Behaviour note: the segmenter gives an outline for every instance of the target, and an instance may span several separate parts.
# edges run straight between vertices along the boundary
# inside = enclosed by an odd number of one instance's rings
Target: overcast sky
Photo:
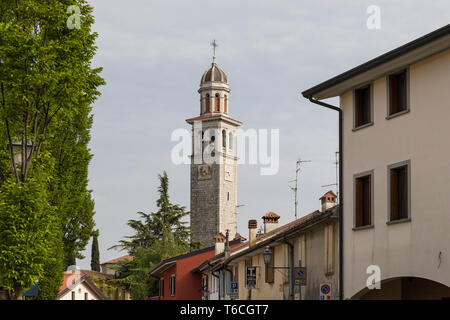
[[[190,207],[190,165],[174,165],[171,161],[171,150],[177,144],[170,139],[174,129],[190,127],[184,120],[199,114],[199,97],[197,92],[202,74],[210,66],[212,58],[211,40],[216,39],[219,45],[216,53],[218,65],[228,74],[230,89],[229,116],[243,122],[243,129],[280,129],[280,169],[276,175],[262,177],[259,165],[240,165],[238,169],[238,204],[243,204],[238,213],[238,232],[247,237],[247,220],[257,218],[259,226],[266,211],[274,211],[281,216],[280,225],[294,220],[294,195],[287,182],[295,178],[295,163],[299,158],[313,161],[303,165],[299,178],[299,217],[320,208],[319,197],[333,187],[321,187],[335,182],[335,153],[338,147],[337,113],[312,104],[300,96],[302,91],[388,51],[449,23],[450,2],[446,0],[423,1],[403,0],[364,1],[360,0],[333,1],[265,0],[129,0],[90,0],[96,19],[94,30],[99,33],[94,66],[102,66],[107,85],[101,88],[102,96],[95,102],[91,147],[94,156],[89,170],[90,186],[95,197],[96,223],[100,231],[99,245],[101,263],[127,253],[107,249],[132,232],[126,224],[129,219],[136,219],[138,211],[150,212],[156,210],[158,175],[165,170],[169,174],[171,202]],[[366,23],[370,15],[365,12],[370,5],[378,5],[381,10],[381,29],[369,30]],[[77,264],[90,269],[90,242],[84,253],[86,258]],[[332,99],[331,103],[338,104],[338,99]]]

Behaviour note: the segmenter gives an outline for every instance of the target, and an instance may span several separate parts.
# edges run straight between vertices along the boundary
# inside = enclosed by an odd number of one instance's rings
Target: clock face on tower
[[[202,180],[207,180],[211,179],[212,175],[212,170],[211,166],[206,164],[202,164],[197,167],[198,168],[197,173],[197,178],[199,181]]]

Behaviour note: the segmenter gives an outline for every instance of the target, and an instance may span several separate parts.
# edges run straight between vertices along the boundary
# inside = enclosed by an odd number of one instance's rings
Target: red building
[[[153,300],[202,300],[202,278],[200,273],[193,273],[190,271],[206,260],[214,256],[216,249],[215,245],[206,248],[182,254],[162,261],[153,267],[148,273],[151,276],[158,278],[160,282],[160,289],[159,296],[151,299]],[[230,247],[233,247],[240,243],[242,239],[237,239],[230,242]]]

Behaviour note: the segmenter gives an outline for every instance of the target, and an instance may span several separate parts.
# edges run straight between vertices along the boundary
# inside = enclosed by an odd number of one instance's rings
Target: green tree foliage
[[[158,188],[158,192],[160,196],[156,203],[159,211],[150,213],[138,212],[142,220],[128,220],[128,226],[135,230],[135,234],[125,238],[129,240],[120,240],[118,245],[112,248],[119,247],[128,251],[132,256],[136,248],[147,248],[153,245],[155,242],[164,238],[164,232],[169,229],[173,236],[173,240],[177,245],[184,246],[194,246],[198,247],[199,243],[191,243],[191,229],[183,219],[191,214],[184,206],[176,205],[170,203],[168,191],[169,185],[169,181],[166,171],[162,175],[158,175],[161,184]]]
[[[100,255],[98,241],[98,229],[93,236],[93,238],[91,252],[91,270],[100,272]]]
[[[181,220],[191,214],[183,206],[175,205],[170,203],[168,190],[169,186],[169,181],[166,171],[162,175],[158,175],[160,182],[158,192],[160,196],[156,203],[158,211],[147,214],[142,212],[137,212],[143,220],[129,220],[128,225],[135,231],[134,235],[127,237],[127,240],[121,240],[116,247],[127,250],[134,258],[133,260],[120,263],[117,269],[117,281],[127,287],[130,291],[132,299],[137,300],[144,299],[148,297],[156,295],[158,291],[158,282],[154,279],[149,277],[147,273],[151,267],[163,260],[194,248],[196,248],[201,244],[191,242],[192,233],[190,227],[186,226],[186,222]]]
[[[87,186],[87,169],[91,156],[87,145],[90,138],[89,132],[92,124],[91,106],[100,93],[97,88],[105,82],[99,75],[101,68],[92,68],[91,62],[96,50],[95,41],[97,34],[90,31],[93,23],[92,9],[85,0],[18,0],[0,2],[0,217],[0,286],[10,290],[12,298],[20,298],[22,290],[39,280],[41,299],[54,297],[61,281],[61,273],[64,268],[79,258],[92,233],[93,225],[94,204]],[[80,28],[71,30],[67,26],[68,14],[67,9],[71,4],[80,7],[81,21]]]

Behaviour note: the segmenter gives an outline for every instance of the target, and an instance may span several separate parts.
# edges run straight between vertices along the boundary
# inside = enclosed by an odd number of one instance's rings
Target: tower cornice
[[[241,126],[243,123],[237,120],[231,118],[223,114],[219,113],[217,114],[210,114],[202,115],[197,117],[186,119],[185,121],[190,124],[194,124],[192,123],[197,120],[204,121],[212,121],[221,120],[225,122],[227,122],[235,126]]]

